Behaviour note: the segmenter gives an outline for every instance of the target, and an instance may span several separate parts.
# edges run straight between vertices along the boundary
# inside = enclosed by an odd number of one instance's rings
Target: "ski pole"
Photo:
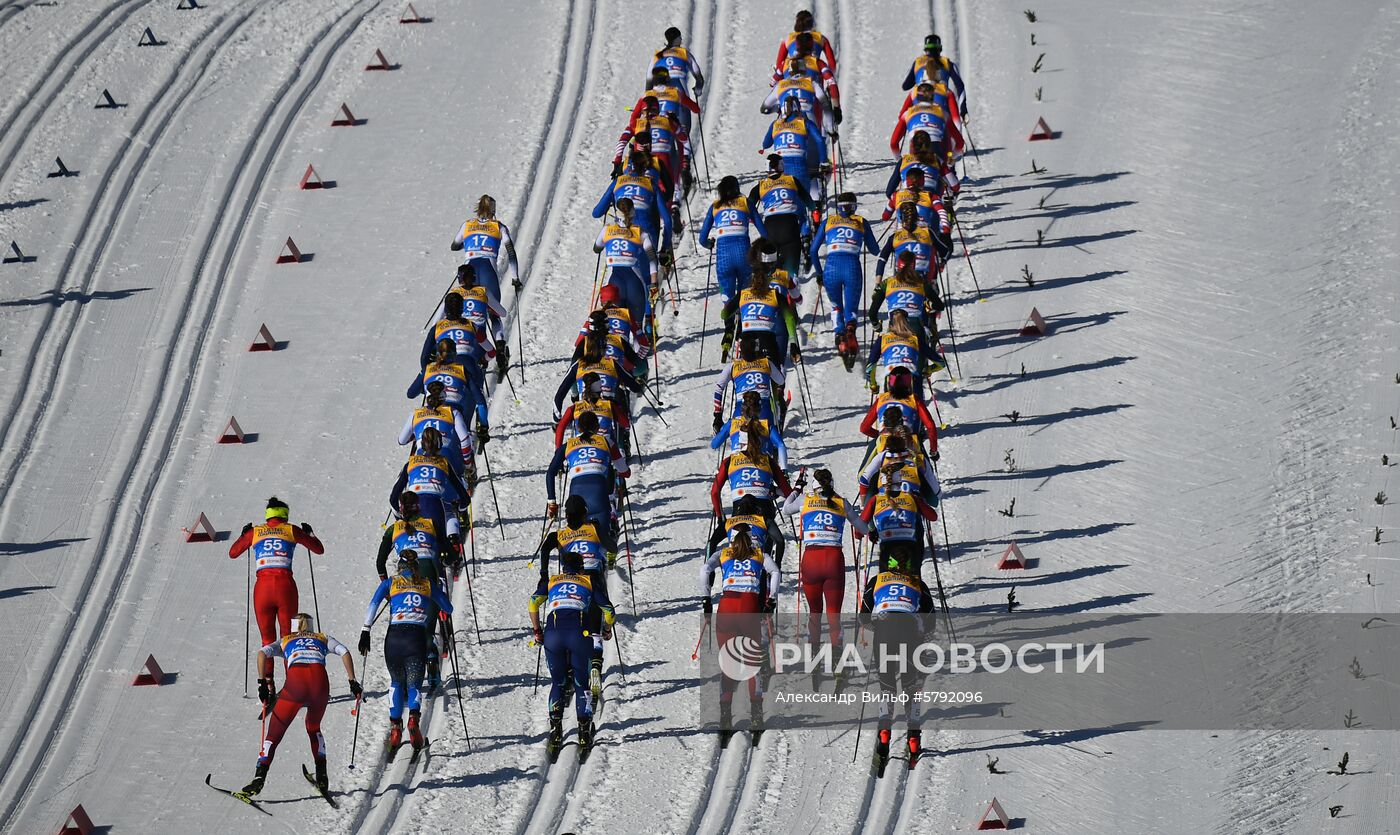
[[[619,671],[623,679],[626,680],[626,666],[623,659],[620,635],[620,630],[615,623],[612,632],[613,638],[618,656]]]
[[[804,410],[810,429],[811,419],[811,415],[810,411],[813,400],[810,390],[809,378],[805,369],[805,361],[799,353],[799,369],[801,372],[802,386],[805,390],[804,399]]]
[[[472,609],[472,613],[478,644],[482,644],[477,613],[477,608],[474,599],[474,593],[471,579],[472,575],[472,571],[462,572],[467,580],[469,595],[469,601]],[[475,558],[474,536],[473,538],[473,562]]]
[[[697,642],[691,657],[691,661],[698,661],[699,648],[705,637],[709,623],[709,618],[706,618],[703,623],[700,631],[697,637]]]
[[[481,444],[481,453],[487,472],[489,486],[490,484],[494,507],[497,516],[498,530],[503,541],[505,540],[502,515],[500,509],[497,494],[494,485],[494,478],[487,453],[486,444]]]
[[[702,329],[701,327],[702,338],[700,348],[699,362],[696,368],[703,368],[703,358],[708,312],[708,304],[710,299],[713,273],[714,252],[711,248],[707,262],[705,294],[704,307],[702,317]]]
[[[438,303],[434,308],[432,312],[420,330],[425,329],[432,324],[434,318],[445,300],[445,298],[451,291],[453,286],[456,282],[456,277],[454,273],[454,278],[450,281],[449,286],[442,294]]]
[[[862,698],[862,702],[855,741],[853,748],[852,759],[852,763],[856,762],[858,751],[861,732],[863,728],[863,721],[865,710],[865,702]]]
[[[313,594],[313,611],[315,612],[316,622],[319,628],[321,625],[321,619],[319,613],[319,606],[317,594],[314,567],[315,561],[308,551],[307,565],[308,564]],[[251,559],[249,564],[251,565]]]
[[[517,341],[522,381],[522,385],[525,385],[526,381],[525,369],[526,365],[523,348],[523,322],[521,321],[523,313],[519,308],[519,290],[516,292],[517,314],[515,326],[517,337]]]
[[[474,510],[469,504],[468,509],[468,519],[469,537],[471,553],[470,562],[470,568],[471,572],[477,572],[478,570],[476,559],[475,533],[474,516]]]
[[[939,569],[937,552],[931,531],[927,531],[926,536],[932,553],[935,577],[940,603],[944,614],[950,637],[953,642],[957,641],[956,633],[952,623],[946,592],[941,580],[941,573]],[[943,514],[939,514],[941,520]]]
[[[641,392],[655,411],[656,415],[667,428],[670,428],[670,425],[661,414],[659,405],[652,397],[647,389],[643,388]]]
[[[982,292],[975,275],[975,269],[973,265],[960,222],[955,217],[954,226],[958,232],[960,241],[962,244],[970,273],[977,291],[978,301],[982,301]]]
[[[634,615],[638,615],[635,597],[635,588],[633,580],[633,563],[631,542],[632,534],[631,515],[627,512],[630,506],[626,495],[623,496],[622,504],[624,528],[623,532],[626,545],[626,552],[628,568],[628,575],[629,589]]]
[[[450,615],[448,615],[448,626],[454,637],[451,648],[451,659],[456,691],[458,698],[460,715],[463,723],[463,729],[466,740],[468,751],[473,749],[465,715],[464,703],[461,692],[461,678],[457,656],[457,648],[455,640],[455,629]],[[470,578],[468,578],[469,592],[470,594]],[[475,619],[475,608],[473,604],[473,614]]]
[[[707,150],[703,138],[703,114],[697,114],[695,121],[696,125],[698,142],[700,146],[702,157],[705,163],[705,174],[707,191],[713,191],[710,173],[710,167]]]
[[[360,723],[361,707],[363,696],[363,692],[356,699],[356,703],[352,711],[356,718],[352,740],[352,753],[347,767],[353,771],[357,747],[358,731]],[[367,653],[362,654],[362,661],[361,670],[367,670]]]
[[[245,683],[244,698],[248,698],[249,682],[249,671],[247,665],[251,657],[250,637],[251,633],[251,599],[252,577],[253,572],[251,555],[247,555],[245,551],[247,566],[247,576],[245,606]]]
[[[536,642],[537,650],[537,663],[535,672],[533,692],[537,693],[539,684],[540,676],[542,652],[542,642]]]

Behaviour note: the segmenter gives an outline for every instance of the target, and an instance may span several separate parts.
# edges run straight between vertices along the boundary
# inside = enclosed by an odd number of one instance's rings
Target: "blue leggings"
[[[863,290],[863,280],[860,256],[847,253],[834,253],[826,256],[823,273],[823,280],[828,298],[832,307],[833,331],[840,332],[848,322],[859,321]]]
[[[495,302],[500,303],[501,295],[499,280],[494,259],[483,257],[473,259],[469,262],[474,266],[476,283],[485,289],[489,297]]]
[[[406,624],[394,624],[387,629],[384,645],[384,656],[391,679],[390,697],[390,718],[397,719],[402,717],[405,706],[411,711],[418,711],[421,707],[421,691],[425,668],[424,646],[427,640],[424,627]]]
[[[579,496],[584,499],[589,519],[595,523],[599,531],[611,530],[611,505],[609,499],[609,492],[605,477],[597,475],[587,475],[570,478],[568,486],[568,496]]]
[[[616,287],[623,303],[627,308],[634,323],[644,323],[648,321],[649,299],[645,282],[633,267],[613,266],[609,274],[606,284]]]
[[[782,156],[783,170],[785,174],[791,175],[808,194],[816,204],[821,194],[813,191],[813,183],[805,155],[800,157],[794,156]]]
[[[738,288],[747,285],[751,278],[751,268],[747,259],[749,241],[746,236],[726,235],[716,241],[716,258],[715,263],[716,275],[724,302],[728,302],[735,294]]]
[[[555,613],[545,625],[543,650],[551,677],[550,714],[563,711],[564,689],[566,678],[572,676],[577,717],[581,720],[592,717],[593,711],[589,684],[590,660],[593,654],[593,639],[587,635],[578,613]]]

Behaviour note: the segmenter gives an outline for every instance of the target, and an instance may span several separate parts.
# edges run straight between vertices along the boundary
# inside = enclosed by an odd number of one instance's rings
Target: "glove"
[[[451,554],[461,554],[463,549],[460,537],[458,534],[449,534],[447,538]]]
[[[477,438],[479,445],[484,446],[489,442],[491,438],[488,425],[483,424],[479,424],[477,428]]]
[[[946,259],[953,249],[950,232],[940,232],[933,238],[941,259]]]
[[[611,175],[614,179],[621,175],[623,166],[621,161],[620,159],[614,160]]]
[[[359,653],[363,656],[368,655],[371,645],[370,630],[366,628],[361,631],[358,646]]]
[[[350,679],[348,683],[351,694],[357,699],[361,697],[363,692],[363,689],[360,683],[354,679]]]
[[[702,610],[705,617],[708,621],[712,617],[713,609],[713,604],[712,599],[708,596],[702,598]]]
[[[868,317],[872,328],[877,334],[881,332],[881,324],[877,314],[873,310]]]
[[[533,634],[534,642],[538,645],[543,643],[544,639],[544,634],[541,628],[537,627],[533,629]]]
[[[625,481],[620,481],[617,486],[616,491],[618,498],[621,499],[626,498],[628,494],[628,489]]]
[[[703,92],[705,83],[704,78],[697,78],[694,85],[694,90],[697,98]]]
[[[712,432],[718,432],[723,424],[722,415],[720,411],[716,411],[714,414],[712,424]]]
[[[777,601],[773,598],[769,598],[764,601],[763,608],[765,613],[772,613],[776,611],[777,607]]]
[[[881,215],[881,221],[889,221],[892,217],[892,209],[886,208]]]
[[[382,573],[378,575],[381,582],[387,579],[388,579],[387,574]]]
[[[866,385],[867,389],[873,393],[878,392],[878,385],[873,379],[868,381]]]
[[[517,294],[523,289],[523,283],[517,278],[512,280],[512,286]]]
[[[935,462],[939,461],[941,457],[939,451],[935,450],[930,454],[931,460]]]
[[[829,177],[833,170],[830,162],[822,162],[819,167],[818,172],[823,177]]]
[[[559,506],[556,501],[548,501],[546,512],[548,518],[552,520],[557,518]]]
[[[834,120],[837,125],[841,124],[843,120],[842,108],[838,105],[833,105],[833,114]]]
[[[242,530],[242,533],[245,534],[249,533],[254,527],[252,523],[246,523]]]
[[[448,613],[440,610],[438,613],[438,618],[442,623],[447,623],[450,617]]]
[[[276,699],[276,694],[273,688],[273,680],[260,678],[258,681],[258,696],[260,701],[266,708],[265,713],[271,709]]]
[[[309,523],[304,522],[299,525],[303,532],[310,536],[314,536],[314,533],[312,527]]]
[[[792,361],[795,363],[801,361],[801,352],[798,343],[794,342],[790,344],[790,351],[789,351]]]
[[[604,641],[611,640],[613,631],[612,626],[608,624],[604,624],[601,631],[601,636]]]
[[[666,268],[670,268],[674,262],[674,258],[670,249],[663,249],[658,258],[660,266]]]

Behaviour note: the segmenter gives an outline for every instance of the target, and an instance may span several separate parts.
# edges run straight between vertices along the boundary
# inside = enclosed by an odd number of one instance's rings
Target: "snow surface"
[[[717,366],[717,311],[704,311],[705,257],[681,243],[681,314],[663,322],[663,425],[649,408],[638,424],[644,463],[634,479],[637,616],[619,592],[626,674],[611,666],[596,752],[579,768],[570,746],[547,775],[543,766],[544,692],[535,692],[525,609],[539,529],[551,398],[591,291],[593,207],[644,68],[666,25],[680,25],[708,72],[703,131],[713,175],[755,176],[769,61],[795,10],[783,4],[524,0],[505,6],[415,2],[431,24],[399,25],[400,5],[369,0],[211,1],[198,11],[174,11],[175,0],[64,1],[0,6],[0,247],[14,239],[35,262],[0,266],[0,667],[0,828],[51,832],[77,802],[111,831],[809,832],[966,830],[994,794],[1030,832],[1391,831],[1397,812],[1395,734],[1104,731],[930,734],[920,768],[872,780],[850,732],[770,732],[757,752],[695,732],[689,653],[699,629],[693,576],[708,517],[710,391]],[[1400,408],[1397,261],[1400,6],[1392,2],[1063,3],[819,1],[813,10],[840,50],[849,176],[867,215],[878,214],[901,79],[931,19],[969,84],[976,155],[961,212],[985,302],[978,303],[966,260],[953,265],[962,379],[939,387],[947,431],[941,464],[955,561],[942,567],[956,611],[1000,606],[1011,582],[992,566],[1013,536],[1038,565],[1014,581],[1024,609],[1065,611],[1393,611],[1396,570],[1392,473]],[[236,786],[250,775],[259,739],[256,702],[242,691],[244,564],[179,534],[202,510],[221,532],[235,532],[276,493],[327,542],[317,573],[327,631],[352,642],[374,580],[372,565],[424,319],[452,275],[451,233],[484,190],[515,230],[528,285],[520,300],[528,379],[495,396],[490,456],[504,539],[486,486],[477,496],[479,644],[458,586],[468,752],[455,698],[428,709],[434,756],[416,775],[375,766],[388,682],[376,646],[354,772],[346,770],[353,722],[338,671],[324,725],[340,812],[321,804],[294,775],[307,756],[298,725],[288,731],[264,795],[271,819],[198,786],[204,773]],[[826,465],[852,484],[866,394],[817,335],[805,354],[815,403],[790,433],[793,465]],[[149,652],[179,677],[163,688],[131,688],[128,681]],[[258,440],[243,448],[212,443],[231,414]],[[1034,342],[1012,336],[1034,304],[1053,332]],[[261,323],[288,345],[276,354],[245,351]],[[272,263],[289,234],[313,260],[289,267]],[[317,192],[294,187],[308,162],[337,187]],[[1063,136],[1025,142],[1038,115]],[[366,125],[329,127],[343,101]],[[401,68],[364,73],[376,47]],[[1357,776],[1325,775],[1345,749]],[[104,86],[124,108],[92,110]],[[59,155],[78,177],[46,179]],[[166,46],[136,47],[148,25]]]

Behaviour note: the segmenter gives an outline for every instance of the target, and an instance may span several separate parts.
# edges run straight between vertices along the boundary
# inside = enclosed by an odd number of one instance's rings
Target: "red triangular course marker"
[[[281,252],[276,259],[276,264],[295,263],[300,263],[303,257],[299,249],[295,244],[291,237],[288,237]]]
[[[324,183],[320,175],[314,169],[313,164],[308,164],[307,168],[299,184],[300,188],[304,190],[324,188]]]
[[[998,570],[1021,569],[1027,568],[1025,559],[1018,545],[1013,542],[1007,548],[1004,552],[997,566]]]
[[[1037,308],[1033,307],[1025,323],[1019,333],[1023,336],[1042,336],[1046,334],[1048,329],[1044,319]]]
[[[215,529],[202,511],[191,528],[180,528],[186,535],[185,541],[189,543],[196,542],[213,542],[215,537]]]
[[[142,36],[138,43],[138,46],[160,46],[165,44],[158,40],[150,27],[146,27]]]
[[[249,351],[255,352],[264,351],[273,351],[277,350],[277,345],[276,341],[265,323],[261,325],[254,342],[250,346]]]
[[[1048,140],[1054,138],[1054,134],[1046,122],[1043,117],[1039,117],[1035,127],[1029,136],[1028,141]]]
[[[340,110],[341,115],[333,118],[331,126],[356,126],[356,119],[349,109],[347,104],[342,103]]]
[[[235,417],[231,417],[228,423],[221,434],[218,440],[219,444],[240,444],[245,443],[245,434],[239,425]]]
[[[101,99],[94,109],[114,109],[118,107],[118,103],[114,99],[108,90],[104,88],[101,94]]]
[[[1009,819],[998,800],[994,796],[989,805],[977,822],[975,827],[977,830],[1008,829],[1010,824]]]
[[[72,811],[58,831],[58,835],[91,835],[95,828],[93,823],[81,804],[78,804]]]
[[[133,686],[160,685],[164,683],[166,675],[152,655],[149,655],[143,666],[146,671],[137,675],[133,681]]]
[[[399,22],[404,24],[421,23],[426,23],[429,19],[423,17],[417,12],[412,3],[409,3]]]
[[[365,68],[367,71],[382,70],[390,70],[392,67],[380,49],[376,49],[375,54],[375,63],[368,64]]]
[[[189,10],[201,8],[196,0],[180,0],[176,7],[177,10]]]

